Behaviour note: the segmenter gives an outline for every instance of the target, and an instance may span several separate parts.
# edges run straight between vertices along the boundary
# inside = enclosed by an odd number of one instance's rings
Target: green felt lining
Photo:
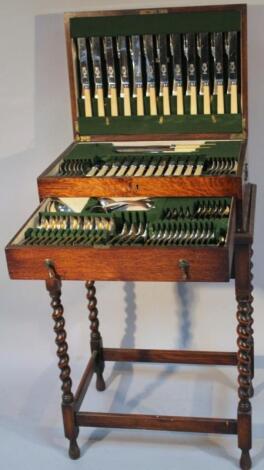
[[[80,213],[72,212],[67,213],[58,211],[54,212],[40,211],[39,215],[48,216],[81,216],[104,217],[108,219],[113,218],[121,223],[125,221],[136,222],[138,219],[143,221],[147,220],[148,221],[157,222],[165,219],[165,213],[164,211],[168,209],[181,208],[185,211],[188,208],[191,214],[198,203],[209,202],[210,204],[217,203],[220,201],[224,204],[231,204],[231,198],[186,198],[165,197],[157,198],[150,198],[154,203],[154,207],[146,211],[121,211],[123,210],[108,212],[108,213],[101,210],[97,210],[97,206],[100,206],[98,198],[93,198],[93,197],[88,200],[87,204]],[[216,218],[216,224],[222,224],[222,222],[226,217],[221,218]]]
[[[93,163],[98,160],[107,162],[116,160],[121,158],[126,159],[130,158],[134,160],[136,158],[149,157],[149,154],[143,152],[139,154],[134,154],[118,153],[115,149],[114,145],[110,143],[76,143],[71,149],[64,159],[91,159]],[[212,158],[222,157],[229,158],[235,158],[238,160],[241,150],[241,141],[214,141],[214,145],[205,148],[203,147],[199,148],[193,152],[180,154],[176,152],[172,152],[168,154],[160,153],[151,155],[150,158],[171,157],[172,154],[176,158],[182,158],[191,159],[197,156]]]
[[[220,217],[200,217],[194,215],[198,208],[198,204],[205,203],[206,207],[218,207],[220,201],[223,208],[231,204],[231,198],[181,198],[170,197],[166,198],[152,198],[155,207],[147,211],[114,211],[110,213],[100,212],[91,209],[98,207],[98,198],[90,198],[85,208],[79,213],[49,212],[39,211],[39,222],[42,215],[48,219],[53,217],[86,216],[96,218],[100,217],[104,219],[113,219],[114,223],[112,227],[111,231],[101,228],[94,228],[90,230],[86,230],[79,228],[75,230],[70,228],[62,229],[42,229],[37,226],[28,228],[25,232],[24,240],[22,242],[23,245],[68,245],[89,244],[93,246],[92,237],[94,237],[94,243],[96,246],[98,235],[100,238],[100,242],[98,246],[116,246],[111,240],[114,236],[121,233],[126,223],[130,230],[133,224],[136,229],[141,225],[146,228],[148,236],[160,230],[183,230],[187,234],[199,228],[208,232],[209,228],[215,235],[214,239],[208,243],[214,245],[216,240],[225,239],[228,227],[229,215],[225,215]],[[176,219],[168,217],[168,210],[177,209],[181,215]],[[143,244],[143,239],[136,241],[132,240],[127,244],[139,246]],[[184,243],[184,240],[178,244]]]
[[[110,36],[140,34],[166,34],[176,32],[182,33],[187,32],[222,32],[235,30],[239,31],[241,27],[241,18],[240,11],[235,10],[219,11],[187,12],[168,13],[141,15],[134,15],[136,14],[118,16],[84,17],[78,17],[70,19],[70,34],[72,38],[95,36]]]
[[[121,115],[113,118],[110,113],[110,99],[105,97],[105,103],[106,117],[97,117],[97,99],[92,99],[93,117],[88,118],[84,117],[84,100],[78,99],[79,113],[80,117],[78,119],[80,135],[121,134],[127,135],[131,134],[166,133],[213,133],[217,132],[224,133],[242,133],[242,117],[240,107],[238,114],[230,114],[230,95],[225,94],[225,114],[221,115],[216,115],[217,98],[213,96],[211,102],[211,115],[203,115],[203,96],[197,95],[198,115],[190,115],[190,96],[184,96],[184,104],[185,114],[181,116],[176,115],[176,97],[172,96],[170,98],[171,115],[167,116],[162,116],[162,97],[158,97],[157,102],[158,112],[158,116],[150,116],[149,109],[149,101],[148,97],[144,97],[145,116],[136,116],[136,98],[131,98],[132,116],[126,117],[122,115],[123,111],[123,102],[122,98],[118,98],[119,111]],[[237,100],[240,104],[240,95]]]
[[[237,115],[230,115],[230,95],[225,95],[225,115],[216,116],[216,96],[212,98],[211,111],[213,116],[203,116],[203,96],[197,96],[198,116],[189,116],[190,102],[189,97],[184,97],[185,116],[176,116],[176,98],[171,96],[171,115],[162,117],[162,97],[157,98],[158,117],[149,115],[149,99],[145,97],[144,103],[145,107],[145,116],[136,116],[136,98],[131,98],[132,117],[123,117],[123,100],[119,97],[118,102],[120,117],[111,117],[109,98],[105,98],[105,106],[107,118],[97,117],[97,104],[95,99],[92,99],[93,117],[86,118],[84,112],[84,103],[83,99],[78,99],[78,107],[79,115],[78,122],[80,136],[93,135],[108,135],[115,134],[130,135],[180,133],[242,133],[242,117],[239,98],[239,111]],[[169,34],[175,32],[183,33],[188,32],[212,32],[241,31],[241,14],[240,7],[233,6],[235,8],[218,11],[180,11],[176,13],[171,12],[143,14],[125,14],[118,16],[109,16],[75,17],[70,19],[70,34],[72,38],[96,36],[110,36],[140,34]]]
[[[163,134],[177,134],[181,133],[190,134],[199,133],[197,134],[210,133],[242,133],[242,118],[241,114],[233,115],[227,113],[222,115],[201,115],[195,116],[191,115],[183,116],[164,116],[160,117],[154,116],[137,116],[125,117],[121,116],[106,118],[108,119],[98,117],[90,118],[79,118],[79,131],[80,135],[110,135],[117,134],[122,135]]]

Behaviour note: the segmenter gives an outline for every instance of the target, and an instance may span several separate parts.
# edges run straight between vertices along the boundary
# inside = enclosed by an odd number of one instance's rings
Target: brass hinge
[[[80,136],[79,134],[79,139],[77,139],[81,142],[91,142],[91,136]]]
[[[75,132],[78,134],[79,134],[79,124],[78,120],[75,120],[74,123]]]

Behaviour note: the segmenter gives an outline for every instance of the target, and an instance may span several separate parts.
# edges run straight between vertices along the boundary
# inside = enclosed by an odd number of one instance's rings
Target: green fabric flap
[[[154,159],[155,157],[158,159],[162,157],[164,158],[164,154],[160,153],[150,155],[146,153],[134,154],[118,153],[115,149],[114,145],[110,143],[77,143],[63,159],[90,159],[94,162],[96,160],[103,160],[104,162],[113,161],[119,158],[126,159],[130,158],[134,160],[135,156],[140,159],[144,156]],[[238,158],[241,150],[241,141],[214,141],[215,145],[204,148],[199,148],[194,152],[185,154],[181,154],[181,158],[188,159],[200,156],[205,156],[208,158],[220,157],[229,158]],[[170,154],[167,154],[169,159],[173,154],[176,158],[179,158],[179,154],[172,151]]]
[[[198,133],[242,133],[242,118],[241,114],[234,115],[228,114],[222,115],[189,115],[179,116],[175,115],[165,116],[134,116],[126,117],[122,116],[102,118],[98,117],[89,118],[79,117],[79,129],[80,135],[121,134],[119,135],[142,134],[153,134],[157,133],[164,134],[168,133],[172,134],[185,133],[191,134]]]
[[[157,14],[139,15],[108,16],[96,17],[78,17],[70,19],[70,31],[71,37],[108,36],[139,34],[166,34],[174,32],[210,32],[240,30],[240,11],[235,10],[221,11],[193,12],[185,12]]]

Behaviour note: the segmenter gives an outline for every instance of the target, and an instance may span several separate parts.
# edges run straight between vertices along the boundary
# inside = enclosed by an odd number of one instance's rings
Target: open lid
[[[245,4],[229,5],[95,12],[65,13],[65,22],[74,136],[76,140],[91,141],[145,140],[197,139],[247,139],[247,29]],[[209,91],[209,113],[205,115],[205,86]],[[182,114],[179,107],[182,92]],[[201,36],[204,42],[201,49]]]

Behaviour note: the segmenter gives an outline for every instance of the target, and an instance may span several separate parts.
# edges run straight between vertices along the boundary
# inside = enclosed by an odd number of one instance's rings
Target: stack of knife
[[[104,118],[107,114],[114,117],[135,115],[142,116],[148,114],[152,116],[159,115],[210,114],[214,112],[218,114],[230,113],[235,114],[239,113],[238,99],[239,43],[238,32],[197,33],[152,34],[112,37],[110,36],[102,37],[78,38],[76,43],[78,52],[78,66],[80,82],[80,97],[84,102],[84,113],[86,117],[98,116]],[[106,106],[107,97],[110,103],[109,110]],[[225,100],[225,95],[230,95],[230,100]],[[212,106],[215,101],[217,106]],[[202,99],[197,98],[200,94]]]

